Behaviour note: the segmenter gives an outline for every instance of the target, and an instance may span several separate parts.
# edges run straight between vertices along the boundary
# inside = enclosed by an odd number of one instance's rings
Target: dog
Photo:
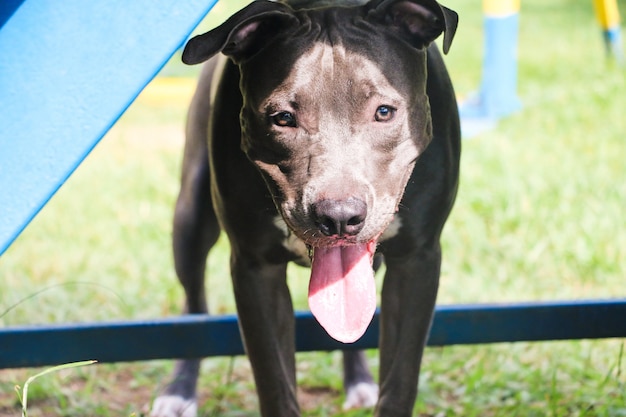
[[[378,302],[373,272],[379,259],[384,259],[386,270],[381,296],[379,385],[375,384],[362,352],[344,351],[344,382],[348,406],[375,406],[375,416],[410,416],[416,400],[421,359],[435,307],[441,261],[440,234],[453,205],[458,185],[460,149],[460,129],[455,94],[435,40],[443,33],[442,50],[447,54],[457,26],[457,14],[433,0],[301,0],[279,2],[255,0],[217,28],[189,40],[181,57],[187,65],[205,62],[188,115],[180,194],[175,207],[173,239],[176,272],[186,294],[185,314],[207,314],[204,283],[205,257],[223,230],[231,245],[231,271],[242,339],[254,373],[261,414],[266,417],[300,416],[296,390],[293,306],[285,279],[288,262],[310,265],[309,305],[314,316],[331,337],[347,344],[356,341],[370,324]],[[172,382],[154,402],[151,416],[196,416],[196,389],[200,360],[177,361]]]

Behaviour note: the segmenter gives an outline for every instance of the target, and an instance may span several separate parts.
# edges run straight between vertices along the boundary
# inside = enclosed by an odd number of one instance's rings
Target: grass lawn
[[[525,0],[522,5],[519,48],[519,93],[524,109],[498,123],[497,127],[463,142],[462,181],[457,203],[443,236],[444,258],[440,304],[626,297],[626,72],[607,62],[590,1],[556,0]],[[172,209],[178,185],[186,105],[195,85],[191,76],[197,71],[174,62],[152,83],[0,260],[0,326],[148,318],[179,314],[183,294],[174,276],[170,246]],[[415,416],[626,416],[626,376],[623,339],[610,340],[504,344],[435,348],[426,350]],[[137,363],[100,365],[62,371],[39,379],[29,388],[29,416],[140,416],[167,380],[172,365],[168,360]],[[199,387],[202,416],[258,416],[253,384],[246,357],[205,359]],[[370,411],[341,412],[340,354],[299,353],[300,398],[307,416],[366,416]],[[482,15],[479,1],[449,0],[445,4],[458,11],[462,20],[447,61],[459,97],[475,92],[480,82],[482,55]],[[210,257],[207,280],[212,313],[235,312],[228,273],[228,245],[223,238]],[[39,370],[0,370],[0,416],[19,416],[15,388]],[[290,279],[297,309],[306,309],[307,271],[294,267]],[[216,8],[216,19],[224,19],[231,11]],[[377,351],[370,351],[371,367],[377,369]],[[619,1],[622,12],[626,11],[626,0]]]

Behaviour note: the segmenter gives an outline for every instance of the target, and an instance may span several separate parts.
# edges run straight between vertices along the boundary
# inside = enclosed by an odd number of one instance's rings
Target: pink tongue
[[[331,337],[343,343],[351,343],[357,340],[363,335],[371,321],[376,308],[376,291],[372,264],[372,260],[375,249],[375,241],[362,244],[324,248],[315,248],[314,253],[309,286],[309,306],[314,316]]]

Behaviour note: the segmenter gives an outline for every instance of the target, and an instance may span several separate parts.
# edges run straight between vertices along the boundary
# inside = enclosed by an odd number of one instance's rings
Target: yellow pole
[[[620,18],[618,7],[617,0],[593,0],[593,3],[596,17],[602,29],[604,40],[608,55],[616,60],[619,64],[623,64],[624,60],[621,37]]]
[[[521,0],[483,0],[483,8],[484,14],[488,17],[504,17],[519,13]]]
[[[620,22],[620,18],[618,6],[616,0],[593,0],[593,4],[598,22],[603,30],[608,30],[619,26]]]

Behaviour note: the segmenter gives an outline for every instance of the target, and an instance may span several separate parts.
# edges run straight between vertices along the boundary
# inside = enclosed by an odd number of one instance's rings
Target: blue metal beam
[[[39,327],[17,327],[0,330],[0,368],[32,367],[65,363],[82,360],[95,359],[101,362],[117,362],[158,359],[240,355],[244,353],[238,329],[236,315],[224,316],[186,316],[147,321],[58,325]],[[502,305],[465,305],[441,306],[437,308],[429,340],[430,346],[494,343],[505,342],[626,337],[626,300],[588,301],[510,304]],[[378,343],[379,317],[378,312],[366,334],[354,344],[345,345],[331,339],[308,312],[296,313],[296,347],[298,351],[324,351],[340,349],[357,349],[376,348]]]

